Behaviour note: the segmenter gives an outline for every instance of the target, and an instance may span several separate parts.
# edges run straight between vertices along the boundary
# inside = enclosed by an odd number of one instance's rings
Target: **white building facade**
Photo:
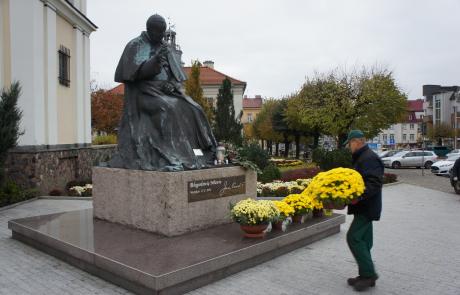
[[[408,100],[407,114],[404,122],[391,125],[390,128],[381,131],[377,137],[372,140],[373,143],[379,144],[383,147],[390,148],[411,148],[420,145],[422,140],[422,123],[424,115],[423,103],[423,99]]]
[[[25,132],[19,141],[19,146],[41,146],[86,145],[91,143],[91,112],[89,83],[90,79],[90,34],[98,28],[86,17],[86,0],[0,0],[0,87],[8,87],[14,81],[19,81],[23,90],[18,103],[23,113],[21,129]]]
[[[241,81],[237,79],[231,77],[214,69],[214,62],[210,61],[205,61],[200,69],[200,80],[201,86],[203,90],[203,96],[207,99],[210,104],[216,107],[217,103],[217,97],[220,89],[222,85],[222,81],[226,78],[230,79],[232,86],[233,100],[235,112],[235,116],[238,117],[243,111],[243,100],[244,94],[246,87],[246,82]],[[190,75],[191,67],[184,67],[184,71],[185,71],[188,77],[189,73]]]
[[[459,117],[460,119],[460,86],[423,85],[423,94],[425,98],[424,107],[425,116],[424,121],[428,129],[440,124],[446,124],[450,126],[454,129],[458,129],[460,126]],[[459,147],[458,141],[456,146],[454,142],[448,143],[453,147]]]

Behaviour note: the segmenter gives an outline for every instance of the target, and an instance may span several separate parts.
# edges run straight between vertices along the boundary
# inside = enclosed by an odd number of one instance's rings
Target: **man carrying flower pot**
[[[345,143],[350,149],[352,153],[352,158],[353,168],[362,175],[365,185],[365,190],[363,195],[358,199],[353,201],[348,207],[348,214],[355,215],[347,234],[347,242],[352,253],[358,265],[359,273],[358,277],[348,279],[348,284],[354,287],[355,291],[362,291],[370,287],[374,287],[378,276],[375,270],[371,255],[371,249],[373,245],[373,229],[372,222],[380,219],[382,204],[382,189],[384,170],[384,165],[378,156],[367,146],[365,137],[362,131],[358,130],[351,130]]]

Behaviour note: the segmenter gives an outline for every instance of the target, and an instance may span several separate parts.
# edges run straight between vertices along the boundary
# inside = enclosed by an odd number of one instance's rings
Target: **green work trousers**
[[[356,214],[347,233],[347,242],[350,249],[358,265],[359,271],[359,275],[365,277],[372,277],[376,276],[375,270],[371,255],[371,249],[373,245],[373,230],[372,221],[363,215]]]

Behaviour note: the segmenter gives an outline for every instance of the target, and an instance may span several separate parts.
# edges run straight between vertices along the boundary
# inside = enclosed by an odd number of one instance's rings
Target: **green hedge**
[[[24,189],[19,186],[11,181],[7,180],[0,188],[0,207],[6,206],[12,204],[30,199],[38,196],[39,194],[38,190],[32,189]]]
[[[313,150],[312,158],[313,162],[317,163],[321,169],[321,170],[326,171],[335,168],[341,167],[348,168],[352,168],[352,159],[351,152],[346,149],[338,149],[330,151],[325,150],[320,148]]]
[[[93,145],[98,145],[113,144],[117,144],[117,135],[113,134],[110,134],[106,135],[99,135],[94,138],[92,142]]]

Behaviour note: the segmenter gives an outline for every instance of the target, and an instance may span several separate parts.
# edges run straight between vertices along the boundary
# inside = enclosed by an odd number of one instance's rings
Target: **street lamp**
[[[457,107],[455,106],[453,106],[454,114],[454,149],[457,149]]]

